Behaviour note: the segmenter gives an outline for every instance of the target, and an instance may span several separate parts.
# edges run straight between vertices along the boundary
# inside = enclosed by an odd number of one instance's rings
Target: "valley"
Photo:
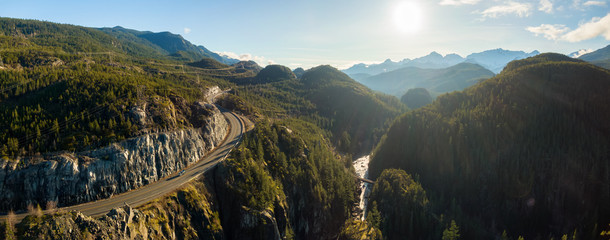
[[[342,71],[333,65],[294,68],[274,63],[249,60],[252,56],[213,51],[184,39],[190,30],[184,29],[184,35],[116,27],[90,27],[2,17],[0,21],[0,231],[0,239],[557,239],[603,239],[610,226],[610,110],[610,70],[606,69],[610,56],[607,47],[572,58],[561,54],[495,49],[464,55],[431,53],[423,57],[372,64],[356,64]]]

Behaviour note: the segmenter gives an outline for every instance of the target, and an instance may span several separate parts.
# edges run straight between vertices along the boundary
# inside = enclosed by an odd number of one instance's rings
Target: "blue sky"
[[[380,62],[388,58],[396,61],[406,58],[415,58],[436,51],[442,54],[455,53],[465,56],[471,53],[498,48],[514,50],[569,53],[582,49],[595,50],[610,44],[610,0],[516,0],[512,1],[482,0],[330,0],[285,1],[220,0],[208,1],[117,1],[113,0],[97,1],[0,0],[0,16],[51,21],[93,27],[112,27],[117,25],[138,30],[167,31],[180,34],[196,45],[205,45],[208,49],[244,59],[253,59],[261,64],[276,63],[295,68],[300,66],[307,68],[322,64],[329,64],[341,68],[360,62]]]

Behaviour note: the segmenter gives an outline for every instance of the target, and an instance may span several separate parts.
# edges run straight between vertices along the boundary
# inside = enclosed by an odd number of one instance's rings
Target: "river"
[[[361,220],[364,220],[366,216],[366,208],[368,204],[368,199],[372,188],[372,184],[363,182],[360,182],[360,188],[361,190],[359,207],[361,211]],[[368,172],[370,157],[370,155],[366,155],[354,161],[353,165],[358,176],[365,179],[368,179]]]

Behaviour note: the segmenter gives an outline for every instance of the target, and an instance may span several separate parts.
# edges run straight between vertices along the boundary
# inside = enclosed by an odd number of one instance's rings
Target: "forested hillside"
[[[410,109],[416,109],[424,106],[432,102],[434,100],[433,99],[428,91],[424,88],[412,88],[414,89],[409,89],[401,98],[401,102],[402,102],[407,105]]]
[[[322,130],[312,124],[296,119],[287,119],[271,124],[265,121],[260,121],[255,130],[244,139],[244,143],[235,152],[230,159],[221,166],[216,181],[225,182],[229,189],[225,200],[220,201],[221,209],[231,213],[222,219],[231,236],[239,236],[239,231],[233,231],[228,227],[236,225],[231,219],[244,219],[239,206],[247,206],[251,211],[273,209],[275,214],[279,214],[277,205],[286,200],[286,228],[298,239],[328,238],[337,234],[343,224],[351,215],[351,209],[355,199],[355,184],[350,158],[342,158],[332,152],[330,143],[322,137]]]
[[[35,21],[7,19],[0,19],[0,54],[1,60],[0,81],[0,126],[7,131],[0,132],[0,155],[12,157],[62,150],[74,151],[98,147],[146,132],[172,129],[197,124],[190,105],[194,101],[203,100],[203,95],[208,86],[228,84],[224,80],[210,76],[209,71],[185,72],[184,62],[178,62],[158,51],[151,45],[125,38],[116,38],[97,29]],[[137,116],[140,111],[149,114],[151,121],[142,123]],[[218,62],[210,58],[208,62]]]
[[[183,38],[182,36],[168,32],[164,32],[156,33],[148,31],[138,31],[117,26],[113,28],[101,28],[100,30],[114,36],[118,39],[122,39],[127,40],[126,43],[135,42],[153,47],[158,51],[165,55],[170,55],[173,57],[183,58],[183,60],[194,61],[204,58],[210,58],[225,64],[233,64],[239,62],[239,60],[231,59],[222,56],[209,50],[203,46],[196,46]]]
[[[238,179],[251,175],[253,179],[246,178],[246,183],[262,183],[258,186],[237,186],[234,191],[242,199],[231,203],[243,206],[252,206],[256,202],[263,201],[266,207],[276,203],[268,196],[279,195],[274,190],[278,186],[285,191],[278,196],[285,195],[289,213],[289,225],[293,227],[286,231],[287,235],[292,232],[297,239],[306,239],[335,236],[341,231],[341,238],[348,238],[350,231],[367,231],[373,236],[381,237],[377,229],[364,222],[350,220],[351,211],[356,198],[356,187],[350,155],[366,154],[381,136],[393,118],[407,108],[395,98],[373,92],[348,77],[343,73],[329,66],[321,66],[308,70],[298,79],[285,67],[271,65],[262,70],[257,76],[249,80],[239,81],[234,95],[228,95],[223,101],[223,105],[257,119],[257,128],[244,141],[245,147],[234,154],[234,159],[224,164],[239,165],[238,169],[250,168],[258,169],[256,174],[240,174],[230,178]],[[255,196],[245,189],[258,189]],[[233,219],[244,214],[233,211]],[[335,150],[341,153],[350,154],[341,156]],[[271,177],[255,177],[259,175],[263,175]]]
[[[401,168],[419,180],[429,199],[428,213],[455,219],[463,239],[486,239],[503,236],[533,238],[560,238],[564,235],[587,239],[597,237],[610,220],[610,164],[610,104],[610,71],[558,54],[542,54],[528,59],[511,62],[501,74],[465,90],[440,96],[435,102],[427,107],[407,113],[396,120],[374,152],[370,167],[371,177],[378,178],[386,168]],[[381,215],[386,217],[392,209],[380,207]],[[382,231],[396,231],[386,228]]]
[[[306,71],[299,80],[289,76],[293,73],[278,74],[279,77],[269,78],[267,71],[261,71],[255,79],[261,79],[260,75],[265,74],[266,84],[246,84],[236,88],[236,94],[246,102],[259,110],[260,114],[277,118],[298,118],[315,124],[328,132],[327,136],[340,151],[354,155],[367,154],[382,136],[392,119],[407,108],[394,97],[373,92],[336,69],[329,66],[320,66]]]
[[[28,20],[0,19],[0,91],[0,127],[7,130],[0,133],[0,147],[3,157],[19,162],[21,167],[34,163],[20,161],[28,156],[60,151],[81,151],[95,149],[135,136],[184,128],[199,128],[209,112],[196,102],[204,101],[212,85],[234,90],[219,101],[225,106],[248,115],[257,123],[255,129],[245,135],[243,142],[225,161],[203,178],[174,193],[133,210],[129,208],[114,210],[104,217],[95,219],[76,213],[57,212],[50,215],[35,214],[22,222],[2,224],[0,231],[3,237],[50,238],[111,237],[184,237],[219,236],[231,239],[241,239],[245,236],[256,238],[268,236],[303,239],[323,239],[336,238],[343,228],[352,226],[350,219],[357,195],[350,155],[368,153],[394,118],[407,108],[395,98],[374,93],[333,68],[324,65],[305,72],[298,80],[289,69],[282,66],[269,66],[256,75],[260,68],[254,63],[246,62],[231,67],[210,58],[193,59],[193,52],[171,53],[166,46],[161,46],[138,36],[141,32],[122,29],[98,29]],[[112,220],[126,214],[125,219],[137,216],[130,224]]]

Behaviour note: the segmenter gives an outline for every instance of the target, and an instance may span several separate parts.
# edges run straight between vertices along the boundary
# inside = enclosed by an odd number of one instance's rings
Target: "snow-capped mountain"
[[[434,69],[444,68],[452,66],[464,61],[464,58],[456,54],[450,54],[443,56],[436,52],[432,52],[429,54],[419,58],[411,59],[413,60],[407,58],[397,62],[388,59],[381,63],[377,64],[366,64],[362,63],[356,64],[342,71],[349,75],[360,74],[376,75],[381,73],[388,72],[405,67],[414,67]]]
[[[489,50],[478,53],[469,54],[466,58],[466,62],[475,63],[480,65],[488,69],[497,74],[502,71],[505,66],[510,62],[514,60],[518,60],[534,56],[540,54],[537,50],[527,53],[523,51],[516,51],[506,50],[499,48],[497,49]]]
[[[376,75],[382,73],[387,72],[406,67],[415,67],[427,69],[437,69],[450,67],[463,62],[466,62],[478,64],[490,70],[495,73],[499,73],[504,68],[508,62],[538,55],[539,51],[534,51],[529,53],[522,51],[513,51],[499,48],[471,54],[464,58],[457,54],[448,54],[444,56],[436,52],[432,52],[425,56],[413,59],[406,59],[396,62],[389,59],[379,64],[366,64],[362,63],[356,64],[349,68],[342,71],[351,76],[359,76],[364,74],[369,75]]]

